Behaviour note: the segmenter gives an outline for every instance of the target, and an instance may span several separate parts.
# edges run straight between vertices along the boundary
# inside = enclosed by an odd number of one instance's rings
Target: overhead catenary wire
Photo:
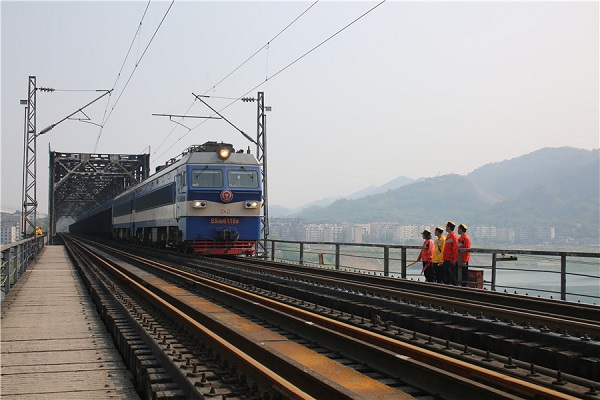
[[[277,76],[304,58],[335,37],[360,20],[387,1],[388,0],[383,0],[377,4],[343,27],[297,58],[273,74],[272,76],[268,77],[263,81],[259,83],[231,102],[217,111],[221,112],[232,105],[260,87],[270,80]],[[159,156],[159,157],[163,155],[173,147],[181,140],[194,130],[206,122],[206,120],[199,123],[182,136]]]
[[[252,92],[265,83],[269,80],[272,79],[289,68],[296,63],[320,47],[348,28],[373,11],[388,0],[383,0],[367,11],[327,38],[315,46],[293,61],[284,67],[279,70],[273,75],[246,92],[246,93],[239,97],[237,101]]]
[[[217,86],[226,80],[256,56],[263,50],[269,48],[270,44],[274,41],[310,10],[321,0],[316,0],[300,14],[262,46],[235,68],[207,90],[202,93],[205,95],[212,90],[215,90]],[[168,135],[165,136],[163,140],[154,152],[154,156],[158,152],[174,132],[177,126],[174,126],[171,130]],[[186,126],[182,124],[183,119],[187,116],[189,112],[197,100],[195,97],[188,109],[184,114],[179,121],[172,120],[175,124]],[[157,157],[160,157],[168,151],[178,142],[184,137],[180,137],[177,141]],[[239,98],[226,98],[233,100],[239,100]],[[189,131],[195,128],[190,128],[186,127]],[[218,98],[220,97],[211,96],[211,98]]]
[[[54,89],[56,88],[49,89],[39,88],[37,89],[49,91],[48,90],[55,92],[53,91],[60,92],[93,92],[104,91],[106,90],[94,89]]]
[[[140,33],[142,25],[150,5],[151,0],[149,0],[145,7],[144,11],[130,45],[128,50],[126,54],[120,69],[114,82],[112,88],[114,90],[121,76],[121,74],[125,66],[137,37]],[[97,137],[94,149],[95,153],[102,134],[104,125],[107,119],[107,115],[111,100],[112,94],[108,97],[107,101],[99,131]]]
[[[153,34],[139,58],[136,62],[133,69],[115,102],[112,107],[109,114],[103,121],[100,133],[99,133],[94,150],[95,154],[102,132],[103,128],[110,118],[116,106],[119,102],[122,96],[130,82],[133,76],[153,41],[166,18],[170,11],[173,5],[175,0],[172,0],[169,6]],[[135,42],[135,35],[132,44]],[[128,52],[128,55],[131,50],[131,46]],[[145,16],[147,8],[143,15]],[[141,21],[139,26],[141,27]],[[136,34],[137,37],[137,31]]]
[[[142,60],[144,57],[159,30],[167,16],[173,5],[175,0],[172,0],[168,8],[156,29],[143,52],[140,57],[137,61],[132,72],[131,73],[128,79],[120,93],[111,110],[111,112],[107,118],[107,121],[110,117],[114,109],[118,103],[128,85]]]
[[[147,4],[141,19],[138,25],[138,27],[135,33],[128,50],[126,54],[120,69],[113,85],[113,89],[115,88],[118,82],[122,72],[125,66],[130,54],[137,37],[139,36],[143,23],[151,2],[151,0],[149,0]]]
[[[204,92],[204,95],[215,88],[224,81],[232,75],[263,50],[264,49],[268,49],[271,43],[274,41],[305,14],[319,2],[319,0],[317,0],[313,3],[305,10],[293,20],[284,28],[272,38],[264,45],[262,46],[244,61],[209,89]]]

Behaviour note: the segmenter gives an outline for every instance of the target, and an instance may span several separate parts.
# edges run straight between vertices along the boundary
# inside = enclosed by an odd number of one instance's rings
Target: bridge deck
[[[1,306],[1,383],[0,396],[3,400],[14,399],[139,399],[131,381],[131,377],[102,322],[96,312],[94,305],[74,267],[68,263],[64,246],[46,246],[42,253],[4,300]]]

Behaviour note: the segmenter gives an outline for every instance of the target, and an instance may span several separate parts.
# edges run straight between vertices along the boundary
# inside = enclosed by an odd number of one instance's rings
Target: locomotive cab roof
[[[250,148],[245,152],[242,150],[235,151],[233,145],[228,143],[210,141],[200,145],[194,145],[187,148],[182,154],[182,159],[187,164],[208,164],[219,163],[232,164],[255,165],[259,164],[253,154],[250,154]]]
[[[250,151],[245,152],[242,150],[235,152],[232,145],[228,144],[213,142],[208,142],[202,145],[190,146],[187,150],[183,152],[181,159],[171,159],[166,164],[156,168],[156,172],[145,179],[141,182],[128,188],[120,194],[116,196],[114,200],[117,200],[125,196],[132,191],[147,188],[148,183],[161,177],[172,173],[181,167],[198,165],[203,166],[211,165],[220,166],[250,166],[260,168],[262,165]],[[223,158],[220,154],[220,150],[224,148],[230,149],[229,157]]]
[[[182,159],[172,159],[167,161],[166,164],[158,166],[156,172],[161,171],[174,164],[181,162],[192,164],[213,164],[220,163],[250,165],[260,165],[255,157],[250,152],[249,147],[246,153],[242,149],[236,152],[232,144],[222,142],[208,141],[201,145],[192,145],[182,152]]]
[[[222,142],[220,143],[213,141],[208,141],[201,145],[193,145],[188,147],[183,153],[184,156],[189,153],[198,152],[211,152],[218,153],[223,150],[227,150],[231,153],[235,153],[235,150],[232,144]],[[243,153],[243,150],[238,151]]]
[[[244,153],[233,153],[225,158],[219,155],[221,153],[211,152],[193,152],[183,156],[182,160],[184,164],[217,164],[252,165],[256,166],[260,165],[254,156],[255,155]]]

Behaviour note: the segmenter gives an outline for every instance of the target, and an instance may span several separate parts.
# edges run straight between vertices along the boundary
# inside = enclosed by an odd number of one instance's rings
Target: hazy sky
[[[210,116],[212,111],[194,98],[191,93],[211,95],[210,104],[246,133],[256,137],[256,104],[230,100],[264,91],[266,105],[273,107],[267,118],[270,203],[292,208],[320,198],[350,194],[371,185],[381,185],[401,175],[416,179],[450,173],[466,174],[485,164],[517,157],[545,147],[569,146],[588,149],[599,147],[599,2],[417,2],[387,1],[327,41],[323,42],[378,4],[374,2],[225,2],[183,1],[162,2],[17,2],[1,1],[1,187],[2,210],[21,208],[24,111],[18,100],[27,98],[28,75],[36,75],[38,87],[52,87],[58,91],[37,93],[37,132],[69,115],[99,95],[97,89],[115,89],[112,95],[84,110],[94,124],[67,120],[37,139],[38,212],[47,213],[48,185],[48,151],[93,153],[107,153],[141,153],[150,150],[152,169],[177,155],[188,146],[211,140],[230,142],[237,148],[256,147],[224,121],[191,119],[181,121],[187,128],[151,114],[164,113]]]

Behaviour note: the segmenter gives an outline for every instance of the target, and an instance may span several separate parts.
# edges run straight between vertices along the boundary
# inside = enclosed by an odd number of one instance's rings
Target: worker
[[[471,249],[471,241],[470,237],[467,233],[467,226],[464,224],[460,224],[458,227],[458,233],[459,237],[458,242],[458,249]],[[466,286],[468,279],[468,265],[470,260],[471,252],[462,252],[462,256],[459,265],[461,268],[462,280],[461,285]]]
[[[432,262],[432,266],[434,269],[435,281],[443,284],[444,280],[443,255],[445,244],[446,237],[443,235],[444,229],[439,226],[435,228],[434,233],[436,237],[434,244],[435,247]]]
[[[36,235],[38,235],[38,236],[43,234],[42,227],[43,226],[40,226],[36,228]]]
[[[455,222],[449,221],[446,225],[446,230],[447,234],[443,253],[444,277],[444,283],[448,284],[457,285],[458,251],[458,235],[454,230],[456,226]]]
[[[435,282],[435,274],[434,269],[432,265],[433,256],[434,252],[434,242],[431,237],[431,233],[429,229],[425,229],[421,234],[424,241],[421,251],[418,256],[417,261],[422,261],[423,265],[422,272],[425,276],[426,282]]]

